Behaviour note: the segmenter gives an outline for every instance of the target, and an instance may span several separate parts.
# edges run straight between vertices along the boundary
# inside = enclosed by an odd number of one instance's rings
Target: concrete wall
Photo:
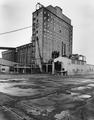
[[[66,50],[65,48],[66,54],[66,56],[68,56],[73,53],[71,53],[72,45],[71,46],[70,42],[71,41],[73,40],[70,40],[70,33],[71,35],[70,30],[70,29],[68,25],[69,24],[67,24],[58,18],[54,15],[47,11],[46,10],[46,15],[47,13],[49,17],[45,19],[47,20],[44,21],[44,47],[43,51],[44,55],[43,53],[44,62],[48,62],[48,60],[52,58],[52,52],[55,51],[59,51],[60,55],[62,55],[62,43],[66,45]]]
[[[41,56],[42,58],[43,54],[43,46],[42,48],[43,44],[43,9],[40,9],[36,11],[32,14],[32,43],[33,47],[32,45],[33,53],[33,59],[32,57],[33,61],[33,65],[34,63],[36,66],[36,64],[40,66],[41,68],[40,56]],[[39,54],[40,52],[40,55]]]
[[[21,63],[23,65],[30,65],[32,60],[32,43],[29,44],[23,45],[16,48],[16,49],[17,63]]]
[[[27,44],[17,47],[16,50],[12,50],[4,51],[2,54],[2,58],[6,60],[9,60],[6,62],[8,63],[8,61],[14,61],[12,62],[21,63],[23,65],[30,65],[32,61],[32,54],[33,56],[32,51],[32,43],[28,43],[30,44]],[[4,60],[3,61],[4,63]]]
[[[76,61],[74,65],[72,62],[72,60],[65,57],[66,58],[63,57],[61,61],[62,61],[62,68],[66,69],[64,70],[68,72],[68,75],[72,75],[83,74],[94,74],[94,65],[86,64],[86,63],[82,61],[81,60],[79,64],[76,63],[79,61]]]
[[[13,66],[17,64],[18,63],[10,61],[0,58],[0,65],[9,66]]]
[[[14,50],[8,50],[3,52],[2,53],[2,58],[9,61],[16,62],[16,51]]]

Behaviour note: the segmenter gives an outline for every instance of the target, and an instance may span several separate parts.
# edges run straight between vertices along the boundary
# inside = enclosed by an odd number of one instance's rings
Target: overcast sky
[[[76,53],[85,55],[87,58],[87,62],[93,64],[94,64],[94,24],[94,0],[0,0],[0,33],[9,31],[25,27],[32,25],[32,12],[36,11],[35,10],[36,3],[39,2],[45,6],[51,5],[60,7],[63,9],[63,13],[67,16],[72,20],[73,30],[73,53]],[[27,29],[17,32],[0,36],[0,46],[7,46],[14,47],[28,43],[31,41],[32,32],[32,28],[28,28],[30,29]]]

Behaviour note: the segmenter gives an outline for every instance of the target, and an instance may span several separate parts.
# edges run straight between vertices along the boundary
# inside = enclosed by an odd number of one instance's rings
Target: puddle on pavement
[[[91,98],[91,95],[78,93],[72,92],[71,93],[71,94],[74,100],[79,100]]]
[[[34,83],[30,83],[26,81],[29,79],[21,78],[22,79],[16,78],[18,79],[10,79],[4,80],[0,80],[0,92],[6,93],[10,95],[17,96],[27,96],[34,95],[39,93],[37,86],[38,87],[37,85],[36,87]]]
[[[80,98],[87,98],[85,99],[90,98],[91,98],[91,95],[84,94],[84,95],[77,96]]]
[[[94,80],[89,79],[85,80],[87,79],[84,80],[80,82],[89,83],[90,82],[94,82]]]
[[[18,83],[28,81],[28,79],[22,78],[15,79],[17,78],[13,79],[4,79],[0,80],[0,83]]]
[[[21,78],[16,78],[12,79],[6,79],[10,81],[12,80],[14,81],[23,80],[21,81],[26,80],[27,80],[29,79]]]
[[[10,95],[17,96],[27,96],[34,95],[40,93],[36,90],[38,89],[27,88],[29,89],[23,89],[16,87],[14,87],[14,84],[8,83],[0,83],[0,92],[6,93]]]
[[[88,84],[89,87],[94,87],[94,84]]]
[[[65,120],[70,119],[70,115],[69,111],[62,111],[61,113],[57,114],[54,116],[56,119],[57,120],[61,120],[65,119],[67,119]]]
[[[84,90],[91,87],[87,86],[81,86],[79,87],[74,88],[70,89],[74,91],[75,90]]]
[[[76,96],[80,94],[80,93],[71,92],[72,97],[73,96]]]
[[[13,96],[28,96],[38,94],[37,90],[33,89],[26,89],[12,88],[8,88],[10,89],[6,89],[2,92],[5,93],[6,93]]]
[[[74,95],[73,100],[76,101],[74,100],[81,101],[82,100],[91,98],[91,95],[84,94],[82,95],[77,96],[75,97]]]
[[[70,103],[68,103],[62,106],[64,107],[62,108],[67,109],[73,109],[76,105],[73,103],[74,104]]]

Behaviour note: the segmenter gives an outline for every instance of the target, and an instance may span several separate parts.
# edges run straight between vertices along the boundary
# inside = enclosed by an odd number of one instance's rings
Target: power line
[[[29,26],[27,27],[26,27],[14,30],[6,32],[0,33],[0,35],[8,34],[11,33],[19,31],[30,28],[33,26]]]

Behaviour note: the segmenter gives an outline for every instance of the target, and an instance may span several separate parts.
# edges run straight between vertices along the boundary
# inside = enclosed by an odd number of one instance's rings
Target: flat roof
[[[19,64],[19,63],[14,62],[10,61],[0,58],[0,65],[7,66],[13,66]]]

